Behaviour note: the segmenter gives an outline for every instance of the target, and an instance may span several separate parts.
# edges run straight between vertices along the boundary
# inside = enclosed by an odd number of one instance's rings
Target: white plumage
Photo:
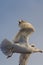
[[[19,31],[15,37],[13,41],[13,42],[17,44],[17,43],[22,44],[23,44],[28,48],[29,48],[30,53],[28,54],[20,54],[19,63],[19,65],[26,65],[26,63],[31,54],[32,53],[37,52],[41,52],[43,51],[37,48],[33,45],[28,44],[28,40],[30,39],[28,39],[30,36],[35,30],[35,29],[32,24],[29,23],[25,21],[21,20],[20,19],[19,24],[20,30]]]
[[[19,64],[20,65],[26,65],[27,60],[30,56],[32,53],[41,52],[42,54],[43,50],[41,50],[37,48],[32,44],[31,46],[28,41],[30,39],[28,39],[30,36],[35,30],[32,24],[29,23],[25,21],[21,20],[20,19],[19,24],[20,29],[12,41],[13,42],[11,42],[6,39],[3,40],[0,46],[1,50],[7,57],[8,58],[12,56],[14,52],[15,53],[20,53]]]

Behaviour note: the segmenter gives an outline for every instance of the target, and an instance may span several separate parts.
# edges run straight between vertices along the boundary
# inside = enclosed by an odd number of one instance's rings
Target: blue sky
[[[43,49],[43,0],[0,0],[0,44],[1,42],[4,38],[10,39],[8,40],[12,40],[15,35],[17,32],[19,28],[18,25],[18,20],[22,19],[27,21],[33,24],[36,30],[34,34],[31,36],[30,41],[30,42],[35,43],[36,46],[42,49]],[[13,54],[13,56],[11,58],[7,59],[6,60],[6,56],[3,55],[1,51],[0,52],[0,64],[3,65],[18,65],[19,59],[19,54]],[[36,53],[38,54],[32,54],[29,60],[28,59],[28,64],[26,65],[39,65],[43,64],[43,54],[42,54]]]

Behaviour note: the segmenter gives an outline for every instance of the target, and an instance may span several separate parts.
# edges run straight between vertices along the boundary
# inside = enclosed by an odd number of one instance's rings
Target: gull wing
[[[33,26],[29,23],[27,23],[22,20],[19,22],[20,31],[19,29],[19,31],[16,35],[13,41],[15,43],[20,43],[18,44],[22,43],[26,43],[27,45],[28,39],[31,33],[35,31]],[[26,63],[28,59],[28,57],[31,55],[29,54],[20,54],[19,63],[19,65],[26,65]]]
[[[20,30],[19,31],[16,35],[13,41],[15,43],[27,43],[28,39],[28,38],[32,32],[36,31],[35,30],[32,24],[23,20],[20,20],[19,23]]]
[[[33,28],[22,28],[22,30],[21,28],[15,37],[13,41],[15,43],[27,43],[28,41],[28,39],[31,33],[34,32]]]
[[[20,29],[27,28],[33,28],[35,30],[32,24],[28,22],[23,20],[19,20],[19,25]]]
[[[19,60],[19,65],[26,65],[27,62],[29,57],[30,57],[31,54],[21,54]]]

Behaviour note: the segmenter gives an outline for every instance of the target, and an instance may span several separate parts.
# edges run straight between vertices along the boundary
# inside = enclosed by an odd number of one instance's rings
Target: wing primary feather
[[[32,33],[32,29],[26,28],[24,29],[20,29],[16,36],[15,37],[13,41],[15,43],[19,43],[19,42],[23,43],[27,43],[28,41],[28,36]],[[21,40],[22,40],[22,41],[21,42]]]
[[[30,57],[31,54],[20,54],[19,63],[19,65],[26,65],[27,62],[29,57]]]

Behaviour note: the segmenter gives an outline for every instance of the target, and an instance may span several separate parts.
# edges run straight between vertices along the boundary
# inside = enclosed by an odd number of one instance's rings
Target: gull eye
[[[36,47],[33,45],[31,45],[31,47]]]

